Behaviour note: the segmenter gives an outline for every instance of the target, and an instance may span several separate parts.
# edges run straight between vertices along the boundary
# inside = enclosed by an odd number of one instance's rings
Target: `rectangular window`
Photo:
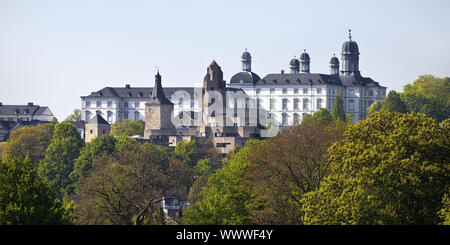
[[[183,107],[183,98],[179,98],[178,105],[179,107]]]
[[[112,107],[112,101],[108,101],[107,104],[108,109],[109,108]]]
[[[294,110],[298,110],[299,109],[298,105],[299,99],[294,99],[294,103],[293,107],[294,105]]]
[[[97,107],[101,107],[101,101],[97,101],[96,104]]]
[[[139,108],[139,102],[135,102],[135,108]]]
[[[321,94],[322,93],[322,89],[321,88],[317,88],[317,94]]]
[[[294,88],[294,94],[298,94],[298,88]]]
[[[274,110],[275,103],[274,99],[270,99],[270,110]]]
[[[282,99],[282,109],[285,110],[287,109],[287,105],[288,101],[287,99]]]
[[[316,106],[318,107],[316,107],[318,111],[322,106],[322,99],[317,99],[317,105]]]
[[[259,88],[256,89],[256,94],[260,94],[261,89]]]
[[[87,108],[91,107],[90,106],[90,101],[86,101],[85,103]]]
[[[308,110],[308,99],[303,99],[303,110]]]
[[[303,94],[307,94],[308,92],[308,88],[303,88]]]
[[[124,102],[124,108],[128,108],[128,102]],[[125,117],[124,116],[124,118],[125,118]]]
[[[283,88],[282,91],[283,94],[286,94],[287,92],[287,88]]]
[[[349,103],[349,111],[354,111],[354,100],[350,100]]]
[[[271,94],[275,93],[275,88],[270,88],[270,94]]]
[[[369,90],[369,96],[373,96],[374,94],[373,90]]]

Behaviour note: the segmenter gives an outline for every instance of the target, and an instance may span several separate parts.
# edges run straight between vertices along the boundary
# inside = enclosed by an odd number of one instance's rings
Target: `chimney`
[[[28,107],[32,107],[33,106],[33,102],[28,102]]]
[[[281,70],[281,74],[284,74],[284,70]]]
[[[125,87],[125,88],[130,89],[130,84],[126,84]]]

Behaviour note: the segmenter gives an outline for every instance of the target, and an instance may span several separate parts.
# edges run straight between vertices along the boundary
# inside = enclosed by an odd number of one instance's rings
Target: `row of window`
[[[140,120],[140,114],[138,111],[134,111],[133,116],[133,118],[129,118],[129,116],[130,116],[128,111],[119,111],[117,115],[117,121],[121,121],[124,119],[131,119],[134,121]],[[107,111],[106,115],[106,119],[103,112],[99,110],[97,110],[95,115],[99,115],[103,117],[109,122],[113,122],[113,117],[114,113],[111,111]],[[92,117],[93,116],[91,112],[89,111],[85,111],[85,117],[86,121],[89,121]]]
[[[137,102],[132,102],[130,103],[126,101],[123,102],[123,107],[128,109],[129,105],[134,105],[135,108],[139,108],[140,104],[140,102],[136,101]],[[90,108],[91,106],[91,101],[85,101],[85,106],[86,108]],[[96,101],[96,106],[97,108],[101,108],[102,106],[102,101]],[[113,103],[112,101],[107,101],[107,108],[111,108]],[[120,102],[117,102],[117,107],[120,108],[122,107],[122,102],[118,101]]]
[[[299,110],[300,99],[296,98],[294,99],[293,100],[293,110]],[[302,109],[304,110],[308,110],[309,108],[309,99],[305,99],[307,98],[301,100],[303,105]],[[288,110],[288,106],[289,100],[285,98],[283,99],[282,100],[282,110]],[[271,98],[270,100],[269,98],[269,109],[272,110],[270,111],[275,110],[275,106],[276,100]],[[319,98],[317,99],[316,100],[316,109],[318,109],[322,108],[323,99]],[[262,102],[262,100],[261,99],[257,99],[257,105],[259,109]]]
[[[302,88],[303,94],[307,94],[309,92],[309,88]],[[282,88],[282,94],[287,94],[288,90],[288,88]],[[316,88],[316,92],[317,94],[321,94],[322,92],[322,88]],[[293,88],[294,95],[299,93],[299,88]],[[270,88],[270,94],[274,94],[276,90],[276,88]],[[261,88],[257,88],[256,90],[256,94],[260,94],[261,90]]]

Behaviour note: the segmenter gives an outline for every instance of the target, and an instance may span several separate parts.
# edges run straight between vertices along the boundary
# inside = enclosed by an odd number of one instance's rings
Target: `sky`
[[[120,87],[129,84],[133,87],[150,87],[154,85],[155,66],[159,67],[164,86],[201,86],[207,67],[213,59],[221,66],[226,82],[241,69],[240,55],[247,48],[252,55],[252,71],[263,77],[270,73],[278,73],[282,70],[289,70],[288,63],[296,54],[297,58],[305,48],[311,56],[311,73],[329,73],[329,61],[333,54],[340,57],[342,43],[348,40],[348,29],[352,29],[352,39],[358,43],[360,51],[360,69],[363,76],[370,77],[390,90],[402,91],[403,86],[414,81],[419,75],[430,74],[441,77],[450,77],[450,1],[446,0],[369,0],[324,0],[320,1],[286,0],[225,0],[158,1],[146,0],[0,0],[0,101],[4,104],[25,104],[29,102],[48,107],[61,122],[75,109],[81,107],[81,97],[106,87]]]

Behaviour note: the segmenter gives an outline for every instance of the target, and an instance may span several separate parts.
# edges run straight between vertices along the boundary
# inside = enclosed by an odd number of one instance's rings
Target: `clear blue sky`
[[[206,1],[94,0],[90,1],[80,0],[0,0],[0,101],[6,104],[25,104],[29,102],[49,106],[59,120],[63,120],[75,108],[79,108],[81,104],[79,97],[107,86],[124,86],[127,82],[133,86],[153,86],[155,66],[159,66],[163,77],[163,86],[200,86],[208,65],[214,58],[222,68],[226,80],[240,70],[240,55],[246,47],[253,56],[252,70],[262,76],[288,68],[289,59],[307,49],[311,57],[311,73],[328,73],[328,63],[333,53],[340,56],[342,43],[347,40],[348,28],[352,29],[353,39],[358,42],[360,49],[360,68],[362,75],[371,77],[389,89],[402,90],[403,85],[413,82],[420,74],[431,74],[442,77],[450,75],[450,0],[348,1],[300,1],[260,1],[229,0],[225,1]]]

